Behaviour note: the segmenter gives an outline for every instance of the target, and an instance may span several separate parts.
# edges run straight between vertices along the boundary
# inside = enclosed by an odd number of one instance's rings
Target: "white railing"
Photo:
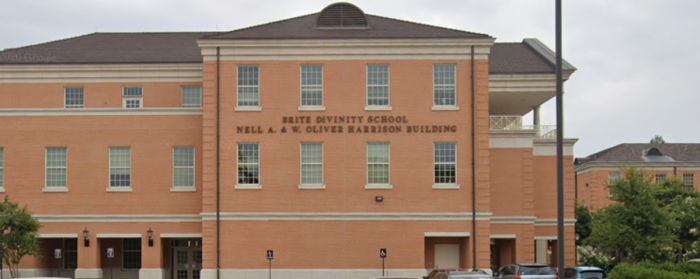
[[[557,134],[556,130],[556,126],[552,125],[522,125],[522,116],[503,115],[501,116],[490,116],[490,130],[533,130],[537,131],[535,138],[540,139],[556,139]]]

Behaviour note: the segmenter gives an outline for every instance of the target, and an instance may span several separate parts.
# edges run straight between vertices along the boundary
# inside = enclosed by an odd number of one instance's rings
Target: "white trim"
[[[366,91],[365,96],[366,101],[365,104],[365,110],[376,111],[384,111],[391,110],[391,88],[390,84],[391,84],[390,66],[387,62],[386,64],[382,63],[374,64],[370,63],[365,66],[366,71],[365,76],[366,83],[365,86]],[[387,85],[386,83],[387,91],[387,105],[375,106],[377,105],[369,105],[369,88],[370,86],[368,82],[369,78],[369,69],[370,65],[379,66],[387,66]]]
[[[364,110],[365,109],[367,111],[391,111],[392,109],[392,107],[390,106],[365,106]]]
[[[537,132],[536,130],[489,130],[489,148],[533,148],[534,146],[533,142]]]
[[[324,64],[299,64],[299,77],[300,85],[299,90],[300,88],[299,95],[300,99],[298,110],[301,111],[325,111],[325,95],[324,97],[325,86],[324,77],[325,79],[324,68]],[[302,70],[304,66],[319,66],[321,69],[321,83],[320,87],[321,87],[321,105],[303,105],[303,74]]]
[[[42,192],[49,193],[56,193],[69,192],[68,187],[65,187],[53,186],[51,187],[44,187],[42,190]]]
[[[432,189],[459,189],[460,187],[458,183],[458,153],[457,142],[451,141],[434,141],[433,144],[433,166],[432,170],[433,176],[433,183]],[[455,177],[455,184],[449,183],[435,183],[436,178],[435,175],[435,167],[437,163],[435,160],[436,150],[435,148],[437,143],[452,143],[454,146],[455,159],[453,163],[454,163]]]
[[[84,108],[85,102],[84,86],[64,86],[63,89],[63,102],[64,108]],[[66,103],[66,96],[67,94],[66,89],[68,89],[69,88],[79,88],[83,89],[82,95],[83,99],[83,104],[82,104],[79,106],[74,106],[68,107]]]
[[[103,270],[100,268],[77,268],[75,271],[75,278],[102,278],[103,276]]]
[[[491,234],[490,237],[492,239],[515,239],[517,238],[516,234]]]
[[[140,233],[97,233],[95,238],[141,238],[144,236]]]
[[[312,221],[415,221],[432,221],[436,220],[455,221],[472,221],[472,212],[220,212],[220,220],[243,220],[258,221],[281,220]],[[477,212],[476,217],[477,221],[488,221],[491,215],[491,212]],[[206,212],[201,214],[203,221],[211,221],[216,220],[216,212]]]
[[[262,107],[260,106],[236,106],[234,109],[234,111],[247,112],[255,112],[262,111]]]
[[[42,238],[78,238],[78,234],[76,233],[39,233],[38,232],[37,237]]]
[[[431,71],[432,78],[432,92],[431,96],[432,102],[432,110],[459,110],[457,97],[458,90],[457,81],[458,77],[457,64],[455,63],[432,63],[432,73]],[[454,68],[454,105],[438,105],[435,103],[436,91],[435,86],[436,88],[435,75],[435,67],[439,65],[452,65]],[[449,85],[447,84],[439,84],[442,85]]]
[[[298,189],[316,190],[322,189],[326,189],[326,188],[325,184],[298,184]]]
[[[195,192],[197,191],[196,187],[191,187],[180,186],[176,187],[171,187],[170,190],[172,192]]]
[[[366,184],[365,187],[365,189],[393,189],[393,185],[391,184]]]
[[[366,173],[365,177],[366,181],[365,189],[392,189],[393,187],[391,184],[391,146],[390,142],[386,141],[367,141],[366,144],[366,153],[365,151],[366,161],[365,165]],[[375,184],[369,183],[369,164],[370,166],[369,157],[369,145],[372,143],[383,143],[387,144],[387,162],[386,164],[388,168],[388,179],[387,183],[379,183]]]
[[[196,63],[128,64],[93,64],[71,65],[0,65],[0,83],[85,83],[94,82],[98,83],[117,82],[203,82],[203,67],[201,62]]]
[[[556,236],[535,236],[534,239],[537,240],[556,240],[559,238]]]
[[[447,189],[460,189],[460,185],[458,184],[433,184],[432,187],[432,189],[440,190]]]
[[[424,232],[424,237],[470,237],[470,232]]]
[[[238,156],[236,156],[236,167],[235,171],[236,175],[236,184],[234,185],[234,189],[253,189],[255,190],[262,189],[261,181],[262,175],[261,163],[262,163],[261,159],[262,147],[259,142],[248,142],[244,141],[244,142],[235,142],[236,148],[236,154],[240,154],[239,153],[240,144],[256,144],[258,148],[258,163],[257,161],[258,169],[258,184],[238,184],[239,179],[238,174],[239,174],[238,169],[240,162]]]
[[[164,277],[165,272],[163,268],[140,268],[138,271],[138,278],[141,279],[163,279]],[[143,251],[143,246],[142,249]]]
[[[4,193],[5,191],[5,187],[0,187],[0,193]]]
[[[171,179],[172,177],[171,192],[191,192],[196,191],[196,146],[172,146],[171,150],[172,150],[172,173]],[[191,168],[189,167],[175,167],[175,148],[191,148],[193,152],[192,163],[191,167],[193,171],[193,184],[190,186],[175,186],[175,168]]]
[[[126,109],[119,107],[121,108],[82,108],[78,109],[36,108],[20,108],[0,109],[0,117],[3,116],[78,116],[97,115],[101,116],[112,115],[203,115],[203,108],[182,108],[178,107],[170,108],[152,108],[130,109]]]
[[[533,216],[491,216],[490,220],[492,225],[493,224],[534,224],[537,217]]]
[[[298,111],[324,111],[326,110],[325,106],[299,106],[298,109]]]
[[[204,234],[200,233],[160,233],[160,238],[202,238]]]
[[[325,155],[323,142],[310,141],[312,142],[300,142],[299,147],[299,165],[300,183],[298,187],[300,189],[325,189],[324,181],[325,177],[324,173],[325,171],[324,157]],[[303,173],[302,168],[304,164],[303,159],[303,148],[304,144],[321,144],[321,163],[320,161],[321,169],[321,184],[303,184]],[[318,165],[318,163],[306,163],[307,164],[314,164]]]
[[[262,185],[260,184],[236,184],[235,186],[234,184],[234,189],[249,190],[260,190],[262,189]]]
[[[67,168],[68,164],[67,160],[68,158],[68,154],[67,147],[63,146],[49,146],[45,148],[45,155],[44,157],[45,161],[44,172],[45,172],[44,179],[44,185],[43,192],[68,192],[68,185],[67,181],[68,175]],[[65,167],[48,167],[48,149],[65,149],[66,158],[65,159]],[[65,182],[65,186],[47,186],[48,178],[48,170],[51,169],[65,169],[66,173]]]
[[[133,192],[133,188],[129,186],[130,187],[120,186],[117,186],[113,187],[108,187],[106,188],[106,192],[125,192],[123,193],[129,192]]]
[[[678,171],[700,171],[700,162],[679,162],[674,162],[590,162],[575,166],[575,172],[578,174],[582,174],[591,171],[598,171],[602,170],[607,171],[618,171],[622,168],[634,166],[642,170],[669,171],[673,171],[674,167]],[[645,167],[646,164],[650,167]]]
[[[110,223],[137,222],[190,222],[201,222],[202,218],[200,214],[36,214],[32,216],[42,223],[54,223],[58,222],[63,223],[83,223],[94,222],[99,223],[103,222]]]
[[[556,144],[557,140],[555,139],[533,139],[533,156],[557,156],[557,151]],[[563,141],[563,156],[574,156],[574,146],[578,139],[569,139],[565,138]]]
[[[557,219],[553,218],[549,218],[545,219],[543,218],[539,218],[535,220],[535,226],[557,226]],[[564,219],[564,226],[574,226],[576,222],[576,219]]]
[[[203,94],[203,90],[202,86],[190,85],[182,85],[181,88],[181,107],[188,108],[202,108],[203,106],[203,98],[202,100]],[[184,100],[183,96],[185,92],[185,88],[199,88],[199,102],[198,106],[186,105],[184,104]]]
[[[454,106],[450,105],[434,105],[430,108],[434,111],[457,111],[459,110],[459,106],[455,105]]]

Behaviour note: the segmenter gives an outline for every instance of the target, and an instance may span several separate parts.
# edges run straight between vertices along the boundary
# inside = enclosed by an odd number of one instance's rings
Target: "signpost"
[[[267,253],[266,253],[268,261],[269,261],[269,279],[271,279],[271,262],[273,258],[273,250],[267,250]]]
[[[107,256],[110,260],[110,278],[113,278],[113,267],[112,260],[114,257],[114,249],[112,248],[107,248]]]
[[[59,248],[58,248],[54,250],[54,256],[57,262],[57,272],[56,276],[59,277],[60,277],[60,260],[62,257],[61,253],[61,249]]]
[[[384,260],[387,256],[387,252],[386,248],[381,248],[380,251],[380,257],[382,260],[382,276],[385,276],[385,269]]]

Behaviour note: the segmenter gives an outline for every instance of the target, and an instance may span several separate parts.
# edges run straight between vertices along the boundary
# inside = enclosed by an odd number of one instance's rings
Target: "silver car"
[[[438,274],[437,279],[494,279],[489,274],[482,270],[472,269],[468,271],[452,271],[442,272]]]
[[[494,275],[495,278],[512,279],[556,279],[557,277],[556,272],[549,266],[544,264],[530,263],[522,263],[520,264],[511,264],[503,267],[496,273]]]

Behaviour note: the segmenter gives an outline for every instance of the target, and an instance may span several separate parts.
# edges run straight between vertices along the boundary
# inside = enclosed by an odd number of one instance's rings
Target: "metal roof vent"
[[[645,155],[648,156],[663,156],[663,155],[658,148],[653,147],[647,151]]]
[[[318,16],[313,27],[320,29],[366,29],[371,28],[363,11],[353,4],[342,2],[332,4],[323,9]]]

